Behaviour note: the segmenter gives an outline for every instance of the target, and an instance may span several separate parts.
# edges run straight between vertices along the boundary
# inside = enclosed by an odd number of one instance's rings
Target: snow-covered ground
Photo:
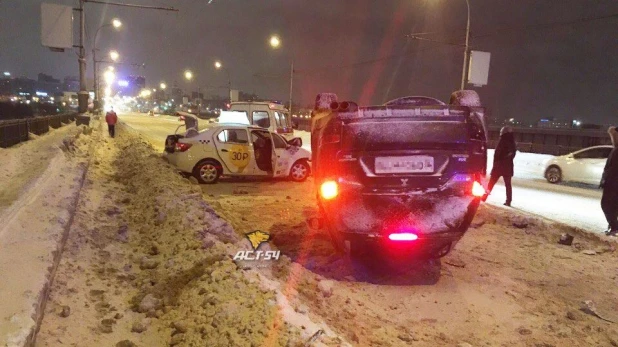
[[[601,232],[606,229],[607,224],[600,208],[601,191],[592,186],[569,184],[552,185],[543,178],[543,161],[552,156],[548,155],[518,152],[515,161],[515,176],[513,180],[513,198],[512,207],[527,212],[594,232]],[[162,150],[165,137],[175,131],[174,117],[165,117],[151,118],[141,115],[121,115],[121,119],[130,126],[144,134],[157,148]],[[503,182],[500,179],[487,203],[501,207],[506,198]],[[303,140],[303,148],[311,150],[311,136],[309,132],[296,130],[294,134]],[[491,169],[494,151],[490,150],[488,154],[488,173]]]

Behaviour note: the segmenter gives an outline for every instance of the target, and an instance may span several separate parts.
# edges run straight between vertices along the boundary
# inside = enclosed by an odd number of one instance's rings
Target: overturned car
[[[487,146],[487,132],[479,96],[473,91],[459,91],[452,94],[450,104],[429,97],[407,97],[394,100],[379,106],[359,107],[353,102],[339,102],[334,94],[318,94],[311,121],[313,174],[315,178],[317,200],[320,212],[319,217],[310,222],[327,228],[337,250],[355,254],[361,253],[373,244],[390,251],[394,249],[423,257],[436,258],[445,256],[468,229],[485,191],[481,182],[486,172]]]

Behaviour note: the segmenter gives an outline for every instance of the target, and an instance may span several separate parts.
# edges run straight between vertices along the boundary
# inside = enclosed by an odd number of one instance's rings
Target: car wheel
[[[196,165],[193,170],[193,175],[200,183],[205,184],[213,184],[217,182],[222,172],[221,165],[217,161],[213,160],[203,160]]]
[[[546,171],[545,176],[548,182],[554,184],[560,183],[562,180],[562,176],[561,169],[557,166],[553,165],[555,166],[550,166]]]
[[[293,181],[300,182],[305,181],[309,175],[310,170],[308,165],[306,161],[302,160],[300,160],[295,162],[292,166],[290,170],[289,176]]]

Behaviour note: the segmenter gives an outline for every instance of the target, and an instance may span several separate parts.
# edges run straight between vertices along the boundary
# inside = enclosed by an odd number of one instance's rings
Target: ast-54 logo
[[[270,240],[270,236],[268,233],[258,230],[245,234],[253,249],[248,251],[238,251],[234,257],[234,260],[245,260],[249,261],[256,260],[278,260],[280,255],[280,251],[262,251],[257,249],[263,244]]]

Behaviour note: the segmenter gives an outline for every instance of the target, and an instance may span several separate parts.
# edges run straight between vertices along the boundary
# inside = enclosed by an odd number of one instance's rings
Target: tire
[[[552,165],[547,169],[545,173],[545,177],[549,183],[556,184],[561,182],[562,180],[562,173],[560,167],[556,166],[557,165]]]
[[[290,179],[296,182],[302,182],[306,180],[310,173],[310,169],[309,166],[305,160],[298,160],[291,167],[289,175]]]
[[[215,160],[209,159],[200,161],[194,168],[193,171],[193,175],[200,183],[205,184],[212,184],[216,183],[219,179],[222,173],[222,169],[221,164]]]

